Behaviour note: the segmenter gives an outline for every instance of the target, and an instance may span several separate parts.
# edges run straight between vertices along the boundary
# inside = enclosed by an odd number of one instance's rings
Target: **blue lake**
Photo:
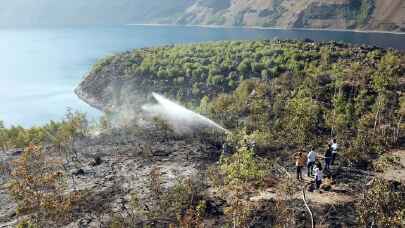
[[[281,39],[303,39],[307,38],[319,41],[326,41],[333,40],[352,43],[373,45],[383,47],[390,47],[405,50],[405,34],[373,33],[359,33],[338,31],[294,30],[267,29],[227,28],[186,27],[175,26],[118,26],[114,27],[86,27],[62,28],[0,29],[0,117],[7,125],[16,124],[27,126],[39,125],[50,120],[60,120],[65,114],[67,107],[77,110],[87,112],[90,117],[95,118],[100,114],[96,111],[80,101],[72,91],[90,69],[92,64],[98,59],[106,55],[137,48],[171,44],[226,40],[251,40],[280,38]]]

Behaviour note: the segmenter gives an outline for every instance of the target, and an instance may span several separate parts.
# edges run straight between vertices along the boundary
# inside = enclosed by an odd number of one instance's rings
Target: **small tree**
[[[318,122],[320,117],[319,115],[321,110],[318,104],[314,102],[311,98],[306,97],[304,98],[294,98],[289,101],[287,105],[286,125],[287,125],[288,134],[293,137],[292,140],[302,146],[306,145],[306,143],[313,140],[315,136],[314,131],[317,127]]]
[[[254,152],[246,147],[246,145],[241,146],[237,152],[230,157],[223,159],[221,165],[220,169],[224,174],[225,179],[225,183],[230,184],[237,184],[246,183],[249,181],[255,181],[259,180],[263,178],[265,173],[261,166],[260,162],[254,157]]]
[[[7,150],[8,148],[8,137],[6,129],[5,129],[3,121],[0,121],[0,148],[3,152]]]
[[[256,204],[245,199],[246,197],[248,190],[252,184],[260,186],[264,181],[264,177],[269,173],[267,173],[270,169],[269,163],[265,160],[260,160],[256,158],[252,149],[248,148],[246,139],[250,137],[242,134],[237,138],[244,138],[239,140],[239,149],[231,156],[227,158],[221,158],[221,161],[219,169],[221,175],[224,181],[222,186],[219,186],[227,196],[229,206],[225,208],[224,212],[231,222],[234,227],[249,227],[249,223],[253,220],[254,212],[257,208]]]

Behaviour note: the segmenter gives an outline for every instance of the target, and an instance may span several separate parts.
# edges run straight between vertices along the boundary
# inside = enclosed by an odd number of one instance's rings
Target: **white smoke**
[[[174,130],[180,133],[185,133],[191,131],[196,128],[207,127],[219,129],[228,133],[230,132],[213,121],[178,104],[168,99],[163,96],[156,93],[152,93],[153,97],[155,98],[158,103],[156,104],[147,104],[142,107],[143,111],[150,115],[154,117],[158,117],[168,122]]]

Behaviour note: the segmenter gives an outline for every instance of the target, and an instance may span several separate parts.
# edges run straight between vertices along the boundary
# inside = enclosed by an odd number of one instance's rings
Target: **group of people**
[[[319,189],[322,183],[323,177],[323,172],[325,171],[329,172],[331,165],[333,165],[336,159],[338,149],[338,145],[335,138],[328,145],[327,149],[324,154],[324,156],[318,156],[313,146],[310,150],[307,155],[304,150],[298,152],[293,155],[295,160],[296,170],[296,174],[297,180],[303,180],[302,171],[305,166],[307,167],[307,177],[313,177],[316,189]],[[324,158],[325,169],[323,171],[321,161],[317,158]]]
[[[323,180],[323,176],[324,172],[329,172],[331,165],[333,165],[336,159],[338,150],[338,145],[335,138],[328,144],[328,146],[323,156],[319,156],[315,151],[315,147],[311,147],[310,151],[307,153],[303,150],[298,152],[293,155],[295,161],[296,169],[296,174],[297,180],[303,180],[302,171],[305,166],[307,167],[307,177],[314,178],[315,188],[319,189],[321,185]],[[229,156],[232,154],[232,150],[230,146],[225,142],[222,147],[222,156]],[[250,150],[256,151],[256,144],[254,141],[249,143],[245,138],[244,145]],[[322,167],[321,161],[322,157],[324,161],[324,170]]]

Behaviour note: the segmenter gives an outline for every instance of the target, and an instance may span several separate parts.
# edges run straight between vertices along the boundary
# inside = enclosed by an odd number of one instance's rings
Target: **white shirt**
[[[311,162],[315,162],[316,158],[316,152],[312,150],[308,153],[307,157],[308,161],[308,163]]]
[[[320,181],[322,181],[323,177],[323,173],[322,172],[319,168],[315,167],[317,168],[314,168],[315,174],[315,180]]]
[[[332,147],[332,153],[337,153],[338,145],[337,143],[333,143],[331,147]]]

